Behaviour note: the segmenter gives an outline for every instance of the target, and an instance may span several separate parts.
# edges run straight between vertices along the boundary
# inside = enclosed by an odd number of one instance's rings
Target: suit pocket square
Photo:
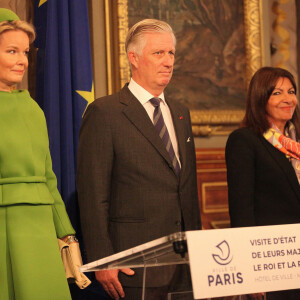
[[[189,138],[188,136],[187,142],[190,142],[191,140],[190,136]]]

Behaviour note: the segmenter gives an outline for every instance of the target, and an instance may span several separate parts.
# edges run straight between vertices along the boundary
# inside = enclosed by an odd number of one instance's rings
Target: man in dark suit
[[[95,100],[87,109],[81,126],[78,156],[78,191],[82,229],[88,260],[93,261],[178,231],[201,229],[200,214],[197,193],[195,151],[189,112],[187,108],[164,97],[164,90],[172,76],[175,53],[175,36],[170,26],[166,22],[150,19],[146,19],[134,25],[129,31],[126,42],[126,49],[132,72],[132,79],[119,93]],[[112,298],[118,299],[126,294],[126,299],[141,299],[142,273],[129,269],[100,271],[95,274],[97,279]],[[165,272],[173,268],[164,268],[160,270],[147,272],[147,299],[164,299],[177,272]]]

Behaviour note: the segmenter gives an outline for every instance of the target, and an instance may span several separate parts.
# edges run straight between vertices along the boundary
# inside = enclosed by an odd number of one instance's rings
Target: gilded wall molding
[[[246,70],[247,82],[249,82],[252,76],[258,69],[264,65],[263,46],[264,48],[263,39],[263,32],[262,28],[263,24],[262,19],[262,0],[244,0],[244,14],[245,36],[246,58]]]
[[[126,82],[129,82],[130,78],[130,68],[125,49],[125,43],[126,37],[128,30],[128,0],[118,0],[118,21],[119,43],[119,54],[120,76],[120,84],[122,88]]]

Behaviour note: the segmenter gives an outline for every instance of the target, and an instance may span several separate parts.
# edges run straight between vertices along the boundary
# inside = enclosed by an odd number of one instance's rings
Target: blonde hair
[[[26,33],[28,36],[30,44],[34,41],[36,36],[34,28],[31,24],[25,21],[17,20],[13,20],[15,21],[4,21],[0,23],[0,36],[1,38],[1,34],[7,31],[12,30],[17,31],[15,30],[20,30]]]
[[[176,43],[176,38],[172,29],[170,25],[167,23],[163,21],[154,19],[144,19],[131,27],[127,35],[125,43],[125,49],[127,54],[127,56],[130,51],[134,51],[135,52],[140,56],[145,45],[145,43],[144,34],[149,33],[162,32],[160,33],[166,32],[171,34],[174,44],[175,47]]]

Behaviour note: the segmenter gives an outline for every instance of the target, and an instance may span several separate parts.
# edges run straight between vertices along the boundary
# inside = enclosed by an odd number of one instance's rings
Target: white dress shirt
[[[153,116],[155,108],[151,103],[149,100],[155,97],[138,84],[131,78],[128,87],[131,92],[140,102],[145,109],[150,118],[153,124]],[[162,112],[163,118],[167,128],[176,157],[181,167],[179,156],[179,154],[177,140],[172,118],[170,110],[165,100],[164,93],[163,93],[156,97],[161,99],[160,107]]]

